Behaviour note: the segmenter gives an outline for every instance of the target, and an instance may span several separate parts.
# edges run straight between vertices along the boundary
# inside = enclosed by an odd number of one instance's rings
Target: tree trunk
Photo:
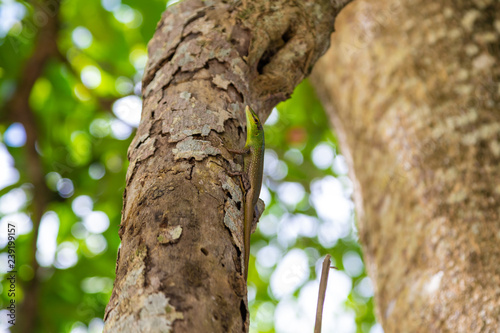
[[[327,49],[335,17],[342,6],[340,2],[334,6],[329,0],[233,1],[192,1],[188,0],[167,9],[149,46],[149,60],[143,80],[143,111],[141,123],[129,150],[129,164],[120,231],[122,242],[118,258],[114,290],[105,315],[105,332],[240,332],[248,330],[249,319],[246,298],[246,286],[243,276],[242,195],[238,180],[229,176],[227,170],[240,168],[241,159],[233,156],[221,145],[224,141],[231,148],[244,146],[244,106],[250,104],[264,121],[275,104],[289,97],[295,87],[310,71],[317,58]]]
[[[443,1],[387,0],[383,1],[356,1],[339,16],[338,26],[340,31],[333,35],[331,49],[318,63],[313,74],[313,78],[342,143],[341,150],[349,162],[354,183],[359,230],[369,274],[375,286],[378,317],[386,332],[500,332],[500,134],[500,53],[498,45],[500,36],[500,2],[481,0],[469,2]]]

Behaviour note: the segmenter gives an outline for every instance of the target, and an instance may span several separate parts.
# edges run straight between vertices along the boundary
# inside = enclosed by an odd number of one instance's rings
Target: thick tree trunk
[[[244,106],[250,104],[264,121],[275,104],[289,96],[295,87],[310,71],[316,60],[327,48],[335,17],[342,6],[328,0],[262,1],[194,1],[187,0],[171,8],[165,13],[149,46],[149,60],[143,82],[144,105],[141,123],[129,150],[129,165],[120,232],[122,242],[117,265],[115,286],[105,314],[106,332],[240,332],[248,330],[248,313],[246,301],[246,286],[243,276],[242,195],[238,180],[229,176],[227,170],[239,167],[220,142],[227,142],[228,147],[242,146],[244,142]]]
[[[386,332],[500,332],[500,111],[500,50],[500,1],[426,1],[411,0],[361,1],[357,0],[338,17],[339,32],[333,35],[331,50],[318,63],[313,74],[314,81],[329,112],[342,143],[342,151],[349,161],[354,182],[358,223],[368,271],[375,285],[378,316]]]

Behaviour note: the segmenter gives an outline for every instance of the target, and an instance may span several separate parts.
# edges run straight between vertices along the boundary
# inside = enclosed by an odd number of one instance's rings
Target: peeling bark
[[[246,287],[243,275],[243,199],[239,181],[229,176],[227,170],[241,170],[241,158],[233,156],[224,148],[223,141],[230,147],[242,146],[244,142],[244,106],[250,105],[264,121],[275,104],[289,97],[295,86],[308,74],[316,60],[326,51],[336,15],[344,3],[334,4],[330,1],[192,1],[188,0],[169,8],[164,14],[149,45],[149,59],[143,80],[144,105],[141,123],[129,149],[129,164],[120,231],[122,243],[117,264],[115,286],[105,314],[105,332],[244,332],[248,330],[249,319],[246,298]]]
[[[354,183],[358,223],[368,271],[375,285],[378,318],[387,332],[500,332],[500,326],[500,201],[500,52],[498,46],[500,35],[500,5],[499,1],[479,0],[470,2],[407,0],[388,0],[384,1],[356,1],[339,16],[340,31],[332,36],[332,47],[315,68],[313,78],[342,143],[342,151],[349,162]]]

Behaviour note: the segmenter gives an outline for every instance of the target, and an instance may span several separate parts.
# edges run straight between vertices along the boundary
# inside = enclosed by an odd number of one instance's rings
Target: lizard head
[[[263,134],[263,127],[256,113],[248,106],[246,106],[245,112],[246,110],[247,132],[247,140],[261,139],[261,137],[263,141],[264,132]]]

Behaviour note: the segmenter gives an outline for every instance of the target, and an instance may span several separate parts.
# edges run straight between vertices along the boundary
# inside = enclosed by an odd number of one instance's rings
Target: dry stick
[[[332,268],[338,269],[335,267],[330,265],[330,261],[331,255],[327,254],[323,262],[322,269],[320,284],[319,289],[317,306],[315,326],[314,333],[321,333],[322,318],[325,296],[326,292],[329,269]]]

